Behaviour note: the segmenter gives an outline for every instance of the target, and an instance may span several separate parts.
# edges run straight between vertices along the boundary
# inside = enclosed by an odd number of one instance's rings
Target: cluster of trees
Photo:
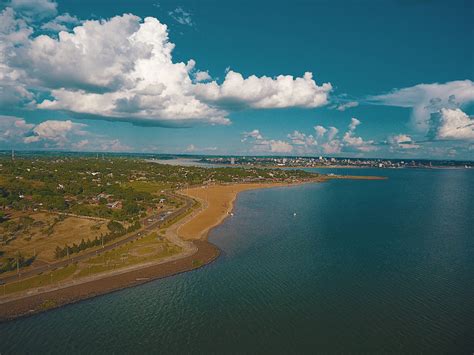
[[[137,189],[130,185],[130,181],[175,187],[186,185],[197,185],[209,180],[220,182],[231,182],[246,179],[285,179],[309,177],[315,175],[301,170],[262,169],[247,169],[236,167],[217,168],[189,167],[156,164],[132,157],[109,157],[105,159],[97,159],[90,156],[66,156],[19,157],[14,161],[0,156],[2,171],[0,193],[0,206],[8,206],[16,209],[39,208],[48,210],[69,212],[124,221],[140,215],[149,207],[157,203],[157,199],[153,192]],[[97,201],[97,196],[102,193],[113,196],[113,201],[122,201],[122,209],[107,208],[105,200]]]
[[[32,264],[36,257],[37,256],[26,257],[20,254],[19,254],[17,258],[10,257],[5,260],[0,266],[0,273],[2,273],[15,270],[19,267],[20,268],[28,266]]]
[[[0,189],[0,209],[7,206],[19,210],[34,208],[62,212],[71,212],[85,215],[126,220],[133,216],[139,216],[141,212],[154,203],[152,194],[144,192],[139,192],[127,185],[139,164],[133,160],[121,159],[102,160],[77,157],[73,158],[53,159],[49,157],[32,159],[18,159],[13,162],[4,158],[0,158],[0,163],[2,167],[2,183]],[[95,197],[101,193],[112,195],[115,201],[122,201],[122,209],[109,209],[104,203],[96,206],[92,203]]]
[[[5,218],[0,219],[0,241],[6,244],[10,242],[15,239],[18,234],[29,230],[29,229],[34,222],[34,219],[28,216],[22,216],[17,220],[9,220]]]
[[[56,259],[60,259],[69,255],[81,252],[82,251],[91,248],[107,244],[107,243],[124,235],[138,230],[141,228],[141,223],[137,221],[126,228],[120,223],[112,220],[107,225],[109,233],[97,237],[93,239],[88,238],[87,240],[82,239],[79,244],[74,243],[70,246],[66,244],[63,248],[57,246],[55,250],[55,255]]]

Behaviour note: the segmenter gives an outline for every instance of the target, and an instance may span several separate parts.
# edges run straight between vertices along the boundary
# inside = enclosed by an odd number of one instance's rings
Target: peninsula
[[[215,260],[220,251],[207,240],[208,231],[231,215],[234,202],[239,192],[247,190],[325,181],[338,178],[379,179],[375,177],[330,176],[310,173],[299,170],[183,167],[157,164],[138,159],[118,157],[103,159],[87,157],[30,157],[13,160],[3,159],[0,164],[0,219],[0,317],[2,321],[43,311],[81,300],[201,267]]]

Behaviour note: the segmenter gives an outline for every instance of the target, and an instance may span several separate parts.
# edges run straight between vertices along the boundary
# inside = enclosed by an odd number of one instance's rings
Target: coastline
[[[213,244],[207,241],[207,236],[209,231],[220,224],[229,214],[239,193],[245,190],[296,185],[297,183],[292,184],[274,183],[253,183],[249,184],[214,185],[206,187],[195,187],[188,191],[204,189],[212,195],[219,198],[206,200],[200,197],[198,192],[196,199],[202,204],[198,210],[191,213],[167,229],[166,236],[169,240],[183,248],[183,252],[169,258],[150,263],[137,265],[133,267],[99,275],[89,278],[67,282],[59,287],[47,288],[31,291],[26,294],[9,296],[0,300],[0,322],[3,322],[53,309],[126,288],[140,285],[155,280],[175,275],[200,268],[216,260],[220,254],[220,250]],[[215,213],[216,203],[222,203],[226,206],[219,215]],[[212,216],[212,224],[205,219],[209,212]],[[184,237],[180,236],[182,227],[188,224],[191,226],[184,228]],[[180,194],[187,195],[186,191],[180,190]],[[222,188],[230,193],[222,194]],[[205,221],[201,224],[203,217]]]
[[[199,240],[206,239],[210,230],[219,225],[229,216],[233,209],[236,198],[240,192],[250,190],[290,186],[294,186],[302,183],[243,183],[241,184],[217,185],[195,187],[179,191],[181,193],[198,201],[205,207],[197,214],[196,218],[183,225],[178,228],[178,233],[183,240]],[[322,182],[318,180],[308,182]]]
[[[200,203],[199,209],[193,211],[165,230],[167,239],[183,248],[182,252],[169,258],[114,271],[79,280],[73,280],[65,283],[59,287],[32,290],[22,295],[16,295],[0,298],[0,323],[17,318],[31,315],[123,289],[200,268],[216,260],[220,254],[220,250],[213,244],[207,241],[207,237],[210,230],[219,225],[230,215],[239,192],[258,189],[293,186],[309,183],[323,182],[334,179],[351,179],[380,180],[386,178],[365,176],[331,176],[321,177],[306,181],[279,183],[274,182],[200,186],[178,191],[182,195],[192,198]]]

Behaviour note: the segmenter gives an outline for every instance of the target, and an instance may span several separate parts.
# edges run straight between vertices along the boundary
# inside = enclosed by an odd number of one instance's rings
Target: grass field
[[[139,192],[147,192],[153,194],[158,194],[158,195],[163,191],[170,188],[171,184],[166,183],[162,183],[143,181],[132,181],[126,184],[128,186]]]
[[[174,245],[167,240],[155,233],[149,235],[133,242],[127,244],[98,256],[92,258],[83,263],[79,266],[80,270],[74,277],[80,277],[87,276],[102,272],[158,260],[181,252],[181,247]]]
[[[26,279],[17,281],[0,286],[0,295],[24,291],[31,289],[57,284],[59,282],[90,276],[104,272],[140,264],[159,260],[163,258],[171,256],[181,252],[182,248],[169,242],[169,241],[155,232],[149,235],[98,256],[91,258],[84,262],[72,264],[66,267],[54,270]]]
[[[37,261],[50,262],[55,261],[54,251],[57,245],[62,248],[66,244],[72,245],[74,243],[79,244],[82,239],[93,239],[97,236],[108,233],[106,222],[98,221],[84,218],[72,217],[67,216],[63,219],[57,214],[41,212],[35,212],[37,213],[19,214],[7,222],[3,222],[0,226],[0,232],[5,232],[5,228],[17,228],[21,226],[14,234],[15,238],[6,244],[0,246],[0,248],[4,253],[2,257],[15,257],[19,251],[23,255],[31,256],[36,253],[37,257]]]
[[[34,288],[48,286],[64,280],[71,276],[77,269],[77,264],[73,264],[66,267],[58,269],[36,276],[30,278],[7,284],[3,286],[0,286],[0,295],[23,291]]]

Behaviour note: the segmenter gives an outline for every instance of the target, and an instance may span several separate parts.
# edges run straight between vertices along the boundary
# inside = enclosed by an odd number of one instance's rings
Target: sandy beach
[[[209,231],[213,228],[221,223],[231,212],[233,208],[235,200],[240,192],[248,190],[284,186],[288,186],[288,184],[274,183],[249,183],[245,184],[216,185],[197,187],[180,191],[181,193],[194,199],[200,202],[202,207],[196,217],[181,226],[178,230],[178,235],[185,240],[189,240],[206,239]]]

